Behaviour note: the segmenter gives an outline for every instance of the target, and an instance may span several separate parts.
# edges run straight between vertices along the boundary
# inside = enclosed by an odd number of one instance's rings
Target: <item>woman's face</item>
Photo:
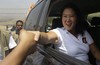
[[[63,11],[62,16],[62,23],[65,29],[68,29],[66,30],[71,31],[75,30],[76,21],[77,19],[76,15],[73,9],[69,8],[67,8]]]

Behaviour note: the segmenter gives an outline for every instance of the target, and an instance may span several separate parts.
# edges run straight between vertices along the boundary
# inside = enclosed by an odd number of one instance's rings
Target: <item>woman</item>
[[[36,40],[41,44],[46,44],[53,43],[55,45],[55,49],[57,49],[57,50],[69,55],[83,61],[88,62],[89,62],[87,53],[88,53],[90,49],[91,51],[95,57],[96,59],[100,60],[100,51],[95,47],[94,42],[92,38],[88,32],[87,32],[85,24],[85,20],[77,6],[71,3],[70,3],[66,5],[65,5],[63,9],[62,10],[62,15],[61,15],[63,27],[61,28],[57,28],[52,30],[47,33],[36,31],[34,31],[35,35],[35,40]]]

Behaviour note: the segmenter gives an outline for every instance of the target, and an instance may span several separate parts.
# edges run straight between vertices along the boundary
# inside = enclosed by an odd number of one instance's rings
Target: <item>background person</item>
[[[17,34],[19,33],[17,32],[23,28],[23,21],[21,20],[17,20],[16,23],[15,27],[14,25],[13,28],[12,27],[11,31],[16,31],[16,35]]]
[[[23,27],[23,21],[21,20],[17,20],[16,22],[16,26],[14,28],[14,25],[12,29],[11,29],[9,42],[9,47],[10,49],[14,48],[17,44],[19,40],[17,39],[19,39],[18,36],[20,31]]]
[[[12,26],[14,27],[10,30],[12,31],[7,31],[5,35],[7,38],[5,39],[9,40],[5,43],[8,44],[8,50],[6,51],[6,55],[10,53],[13,49],[13,48],[17,46],[17,44],[19,41],[19,37],[18,36],[20,31],[23,27],[23,23],[24,24],[22,20],[17,20],[15,26]]]

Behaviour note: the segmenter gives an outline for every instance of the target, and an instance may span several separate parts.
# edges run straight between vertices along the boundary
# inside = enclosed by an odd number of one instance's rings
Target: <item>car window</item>
[[[50,2],[50,0],[40,0],[40,2],[38,2],[36,6],[31,10],[27,18],[25,23],[24,28],[28,30],[44,30],[44,29],[46,25],[46,19],[49,6]]]

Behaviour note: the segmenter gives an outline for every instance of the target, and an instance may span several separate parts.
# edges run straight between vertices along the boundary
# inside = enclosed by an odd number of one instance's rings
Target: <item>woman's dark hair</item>
[[[85,23],[86,24],[85,18],[83,16],[81,12],[77,6],[76,4],[72,3],[68,3],[62,8],[61,13],[61,19],[62,17],[63,11],[67,8],[72,8],[70,9],[74,10],[75,13],[77,17],[77,23],[75,29],[76,33],[78,34],[82,34],[83,36],[84,33],[85,28],[86,29]]]
[[[18,22],[21,22],[23,25],[23,21],[21,20],[17,20],[16,22],[16,26]]]

